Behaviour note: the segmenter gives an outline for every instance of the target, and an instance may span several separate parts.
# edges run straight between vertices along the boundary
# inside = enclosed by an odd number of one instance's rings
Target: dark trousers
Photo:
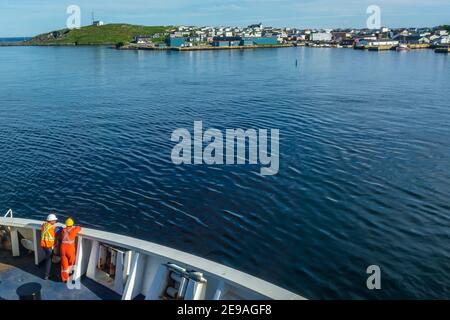
[[[52,265],[53,249],[51,249],[43,248],[43,249],[45,253],[45,257],[44,261],[45,265],[45,276],[48,277],[50,276],[51,268]]]

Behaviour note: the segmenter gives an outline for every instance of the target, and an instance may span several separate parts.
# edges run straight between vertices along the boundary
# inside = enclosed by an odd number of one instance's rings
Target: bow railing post
[[[9,209],[4,216],[5,218],[9,216],[12,218],[13,218],[13,210],[11,209]]]

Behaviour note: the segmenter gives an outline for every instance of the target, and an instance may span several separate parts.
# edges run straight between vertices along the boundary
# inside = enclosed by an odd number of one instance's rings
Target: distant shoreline
[[[0,47],[63,47],[92,46],[115,46],[115,44],[113,43],[97,44],[83,44],[63,43],[59,44],[55,43],[41,44],[31,43],[21,42],[13,43],[15,42],[9,43],[8,42],[2,43],[0,41]]]
[[[295,44],[278,44],[276,45],[260,45],[238,46],[217,47],[211,46],[203,46],[181,47],[162,47],[150,46],[128,45],[124,46],[116,49],[121,50],[140,50],[163,51],[200,51],[223,50],[235,50],[258,49],[269,49],[278,48],[295,47]]]
[[[23,42],[10,43],[6,42],[0,42],[0,47],[108,47],[112,49],[123,51],[176,51],[180,52],[197,51],[208,51],[239,50],[262,49],[290,48],[295,47],[304,47],[316,49],[318,48],[327,49],[349,49],[371,51],[395,51],[395,47],[383,49],[375,47],[358,48],[346,46],[321,46],[304,44],[292,44],[294,43],[271,45],[259,45],[237,46],[218,47],[210,46],[175,47],[164,47],[130,44],[117,48],[115,43],[91,44],[55,43],[39,44],[35,43]],[[431,49],[438,53],[450,53],[450,48],[446,46],[444,47],[434,47],[431,46],[427,47],[411,47],[411,51]]]

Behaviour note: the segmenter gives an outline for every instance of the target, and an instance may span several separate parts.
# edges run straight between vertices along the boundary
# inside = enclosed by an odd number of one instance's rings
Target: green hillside
[[[162,41],[164,37],[163,33],[168,32],[172,27],[160,26],[143,26],[124,24],[109,24],[102,26],[88,26],[73,30],[65,29],[44,34],[36,36],[28,42],[28,44],[41,45],[107,45],[130,42],[136,35],[153,35],[159,32],[160,36],[158,40],[156,38],[154,42]]]

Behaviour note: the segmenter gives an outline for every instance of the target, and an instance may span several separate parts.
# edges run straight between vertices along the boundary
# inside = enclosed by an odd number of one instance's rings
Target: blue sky
[[[450,0],[261,0],[120,0],[0,0],[0,37],[13,36],[29,36],[65,27],[67,17],[66,8],[73,4],[80,5],[82,12],[82,25],[89,24],[91,19],[91,12],[95,11],[96,17],[108,23],[120,22],[150,25],[240,25],[244,26],[252,23],[261,22],[265,25],[277,26],[329,28],[336,27],[364,27],[367,19],[366,8],[373,4],[380,6],[382,15],[382,25],[394,27],[411,26],[433,26],[441,24],[450,24]]]

